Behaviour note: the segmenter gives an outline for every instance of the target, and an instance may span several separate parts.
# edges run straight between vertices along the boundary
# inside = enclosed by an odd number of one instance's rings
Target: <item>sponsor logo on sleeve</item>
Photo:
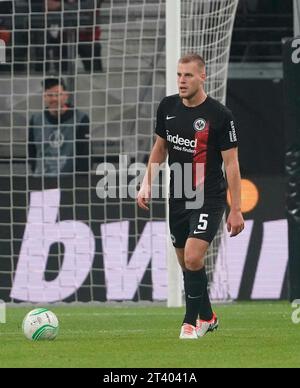
[[[231,130],[229,131],[230,141],[230,142],[235,143],[233,142],[237,142],[237,137],[235,128],[234,121],[232,121],[230,122]]]

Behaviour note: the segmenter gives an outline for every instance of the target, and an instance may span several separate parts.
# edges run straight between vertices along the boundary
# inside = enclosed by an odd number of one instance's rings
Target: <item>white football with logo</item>
[[[25,317],[22,324],[22,329],[24,334],[26,338],[33,341],[44,340],[51,340],[55,339],[58,333],[59,327],[59,323],[56,315],[52,312],[45,308],[38,308],[29,312]]]

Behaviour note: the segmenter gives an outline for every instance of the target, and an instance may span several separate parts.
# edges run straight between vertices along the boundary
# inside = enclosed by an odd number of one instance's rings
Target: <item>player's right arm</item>
[[[143,180],[140,190],[137,196],[137,202],[139,207],[145,210],[149,210],[149,201],[151,197],[151,189],[152,183],[155,178],[156,174],[155,174],[158,169],[159,165],[166,161],[167,153],[167,142],[163,137],[157,136],[156,140],[151,152],[148,164],[146,173]]]

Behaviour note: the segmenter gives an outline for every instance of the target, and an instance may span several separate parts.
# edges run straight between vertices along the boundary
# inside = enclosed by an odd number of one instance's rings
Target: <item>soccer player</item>
[[[222,167],[224,163],[231,200],[231,207],[227,220],[227,229],[231,237],[238,235],[244,228],[244,222],[241,210],[241,183],[237,147],[237,137],[234,120],[230,110],[205,93],[204,86],[206,75],[205,63],[202,57],[196,54],[189,54],[184,56],[179,60],[177,77],[179,94],[167,97],[162,100],[158,108],[156,130],[157,138],[150,155],[147,171],[137,198],[138,205],[143,209],[148,210],[151,196],[151,185],[155,176],[154,169],[150,166],[161,164],[165,161],[168,153],[171,171],[169,209],[169,224],[173,244],[175,248],[179,263],[183,271],[186,302],[186,312],[181,329],[180,339],[196,339],[203,336],[208,332],[213,331],[218,328],[218,320],[216,315],[212,310],[207,288],[208,282],[205,267],[204,256],[218,229],[226,207],[226,185]],[[187,204],[190,199],[185,195],[188,182],[191,181],[193,190],[200,187],[201,177],[195,173],[198,165],[202,165],[203,171],[202,183],[203,202],[193,208],[188,208]],[[182,166],[183,173],[178,177],[178,169],[171,168],[175,164]],[[179,196],[178,178],[181,178],[181,183],[184,193]],[[188,181],[186,171],[191,171],[192,178]],[[190,170],[184,170],[185,165],[190,165]]]

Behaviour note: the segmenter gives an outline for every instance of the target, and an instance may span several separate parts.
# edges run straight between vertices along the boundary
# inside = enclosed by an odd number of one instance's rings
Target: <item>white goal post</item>
[[[166,94],[170,95],[178,93],[177,84],[177,67],[178,61],[181,55],[181,0],[166,0]],[[170,233],[167,232],[167,257],[168,279],[168,298],[167,303],[168,307],[180,307],[182,304],[182,272],[177,260],[175,250],[171,242]],[[168,202],[166,202],[166,218],[169,219],[169,213]],[[167,172],[166,177],[169,182],[169,167],[167,167]],[[166,188],[168,191],[168,182],[166,182]],[[165,198],[169,198],[167,194]],[[168,227],[168,221],[167,223],[167,229]]]
[[[226,99],[226,90],[229,59],[231,40],[238,0],[166,0],[166,78],[167,82],[166,93],[169,95],[177,93],[176,81],[177,67],[178,60],[181,55],[190,52],[198,53],[203,56],[206,62],[208,75],[206,86],[206,92],[224,104]],[[210,294],[213,299],[224,301],[230,299],[226,273],[227,271],[223,233],[224,221],[207,254],[206,265],[209,280]],[[168,307],[182,306],[182,274],[176,259],[176,254],[169,239],[168,242]]]

